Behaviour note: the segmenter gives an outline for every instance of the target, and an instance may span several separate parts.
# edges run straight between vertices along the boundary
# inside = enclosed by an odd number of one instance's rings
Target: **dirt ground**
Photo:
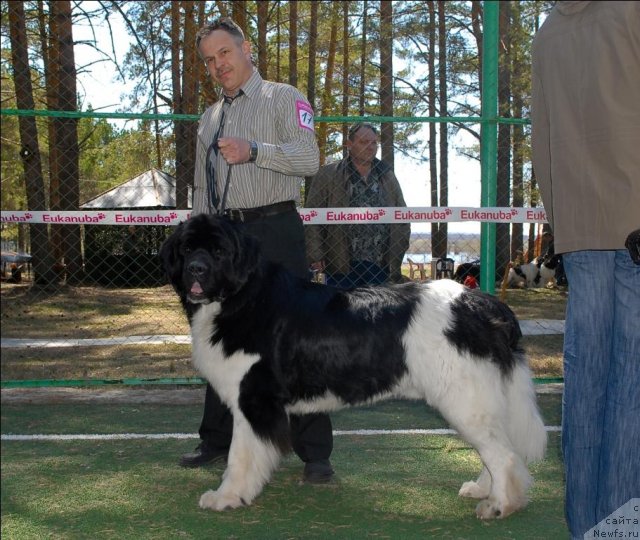
[[[84,403],[107,402],[111,404],[136,404],[140,403],[157,404],[164,404],[171,403],[179,405],[204,404],[205,386],[175,388],[131,388],[127,387],[103,389],[66,387],[60,388],[14,388],[2,389],[0,393],[1,403],[20,404],[51,404],[68,402]]]

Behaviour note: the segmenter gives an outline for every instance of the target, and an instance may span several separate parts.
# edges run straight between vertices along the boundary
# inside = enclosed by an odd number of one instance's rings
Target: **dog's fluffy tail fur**
[[[546,430],[538,409],[530,371],[524,359],[517,363],[511,377],[505,380],[508,409],[508,435],[513,445],[514,449],[526,463],[530,463],[542,459],[545,453],[547,442]]]

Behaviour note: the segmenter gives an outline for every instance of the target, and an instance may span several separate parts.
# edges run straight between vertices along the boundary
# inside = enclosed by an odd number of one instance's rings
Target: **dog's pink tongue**
[[[194,294],[202,294],[203,292],[203,290],[198,281],[194,282],[191,288],[190,292]]]

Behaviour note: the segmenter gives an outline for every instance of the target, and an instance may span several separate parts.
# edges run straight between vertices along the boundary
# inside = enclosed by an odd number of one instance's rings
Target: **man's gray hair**
[[[356,134],[359,130],[363,128],[367,128],[371,130],[374,134],[378,135],[378,131],[372,124],[368,123],[357,123],[352,125],[348,131],[348,140],[353,141]]]
[[[229,17],[221,17],[206,25],[199,30],[196,35],[196,47],[199,51],[199,46],[201,41],[212,33],[217,30],[224,30],[236,39],[239,44],[246,40],[244,34],[241,28]]]

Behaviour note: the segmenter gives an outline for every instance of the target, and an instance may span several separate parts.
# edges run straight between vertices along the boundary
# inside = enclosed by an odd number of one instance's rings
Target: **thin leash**
[[[215,192],[215,180],[209,182],[209,212],[212,213],[223,214],[226,208],[226,204],[230,182],[232,168],[232,164],[227,163],[228,168],[224,186],[223,195],[218,208],[217,208],[214,200]],[[221,115],[220,124],[211,147],[217,146],[217,140],[222,136],[227,112],[224,107],[225,104],[230,107],[234,99],[240,95],[242,95],[242,91],[232,99],[225,95]]]
[[[228,171],[226,177],[223,195],[218,212],[220,214],[224,214],[226,206],[226,201],[228,193],[228,188],[229,188],[232,165],[228,163]]]

